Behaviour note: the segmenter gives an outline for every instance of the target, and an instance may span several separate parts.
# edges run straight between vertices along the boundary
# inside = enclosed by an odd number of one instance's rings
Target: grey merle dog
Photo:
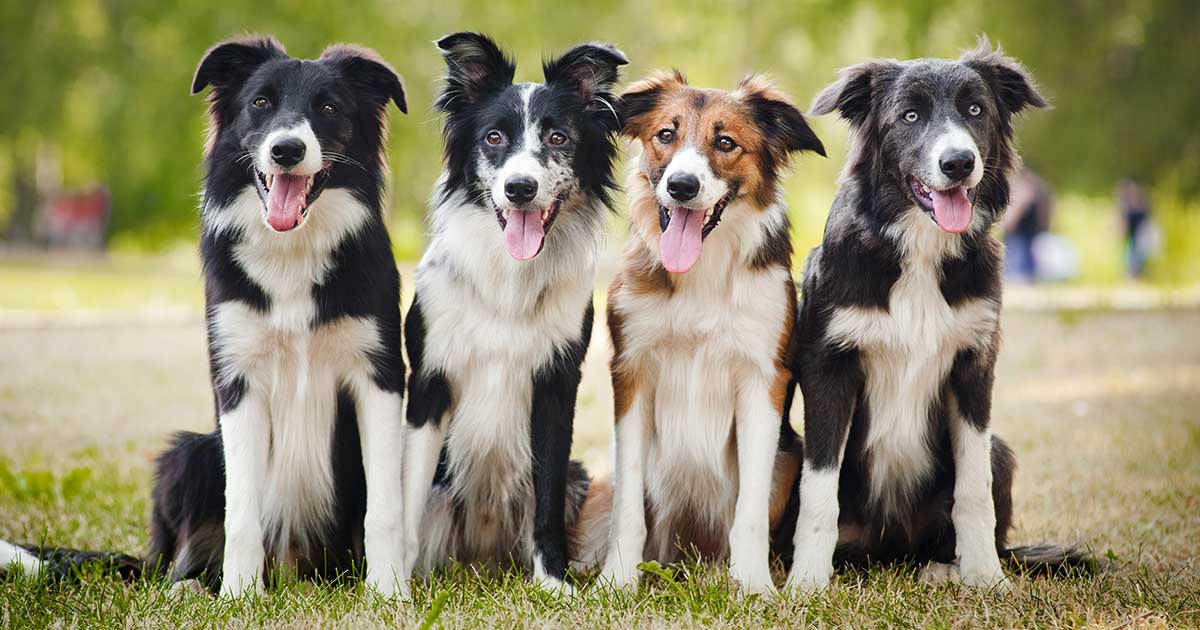
[[[1025,69],[981,38],[979,46],[959,59],[873,60],[844,70],[840,79],[815,97],[812,114],[836,112],[851,124],[851,150],[820,246],[810,254],[803,279],[797,372],[805,406],[804,460],[789,588],[810,592],[828,585],[835,563],[900,560],[928,563],[927,576],[955,578],[972,585],[1006,588],[1001,556],[1046,567],[1085,559],[1076,549],[1044,546],[1008,549],[1014,458],[1010,448],[990,430],[991,389],[1000,336],[1002,251],[988,231],[1006,207],[1009,192],[1007,176],[1018,160],[1013,141],[1013,118],[1025,108],[1046,106]]]

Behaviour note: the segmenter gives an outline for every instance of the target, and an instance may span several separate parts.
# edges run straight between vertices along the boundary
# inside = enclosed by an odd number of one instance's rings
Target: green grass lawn
[[[737,597],[722,578],[722,568],[692,564],[664,569],[647,578],[637,593],[612,593],[580,576],[585,591],[574,599],[560,600],[534,590],[520,574],[483,575],[467,566],[415,585],[412,602],[380,601],[354,584],[285,583],[263,599],[226,602],[195,594],[173,595],[160,583],[120,584],[102,576],[87,576],[81,584],[55,585],[0,577],[0,627],[422,626],[469,627],[588,627],[996,626],[1141,627],[1200,626],[1200,344],[1200,308],[1147,310],[1006,311],[994,406],[994,430],[1008,440],[1018,455],[1013,543],[1084,542],[1107,566],[1098,576],[1017,577],[1013,593],[1003,596],[917,582],[914,567],[879,567],[863,572],[841,572],[832,591],[811,599],[766,600]],[[0,324],[0,539],[142,553],[146,549],[152,460],[173,431],[210,429],[213,424],[202,323],[188,319],[56,323],[53,316],[36,326]],[[19,277],[30,297],[0,291],[0,308],[69,312],[81,307],[101,309],[154,304],[151,294],[163,295],[163,305],[199,308],[199,284],[195,266],[80,270],[77,264],[55,271],[38,264],[14,270],[0,266],[0,287]],[[608,336],[598,329],[585,366],[573,453],[596,475],[610,475],[611,393],[606,375]],[[46,286],[82,286],[76,303],[57,301],[40,293]]]

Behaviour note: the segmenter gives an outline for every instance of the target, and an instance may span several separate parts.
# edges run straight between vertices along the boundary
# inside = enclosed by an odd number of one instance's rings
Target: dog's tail
[[[0,575],[17,567],[27,576],[43,576],[52,581],[68,581],[76,579],[85,574],[110,574],[124,581],[131,581],[141,576],[145,571],[145,561],[123,553],[99,551],[86,551],[63,547],[20,545],[0,541]]]
[[[1080,544],[1071,545],[1037,544],[1006,549],[1001,556],[1021,569],[1032,574],[1055,574],[1067,571],[1083,572],[1089,574],[1095,573],[1099,567],[1099,562],[1089,551]]]

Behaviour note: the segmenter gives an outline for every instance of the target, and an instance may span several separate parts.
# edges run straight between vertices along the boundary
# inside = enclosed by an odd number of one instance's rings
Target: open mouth
[[[266,174],[254,168],[257,189],[263,202],[266,221],[271,228],[278,232],[286,232],[298,227],[307,219],[308,208],[320,195],[328,181],[331,164],[326,163],[319,171],[311,175],[280,174],[276,175]]]
[[[976,190],[962,186],[955,186],[942,190],[933,189],[914,176],[908,176],[911,193],[920,207],[927,213],[938,227],[949,233],[961,233],[967,230],[971,224]]]
[[[731,188],[729,192],[709,209],[694,209],[681,206],[669,209],[659,204],[659,216],[662,233],[659,243],[659,252],[664,268],[673,273],[685,273],[693,267],[700,257],[703,239],[718,225],[727,206],[736,196],[737,188]]]
[[[525,261],[536,257],[544,247],[545,236],[551,228],[559,213],[564,198],[556,198],[547,209],[528,210],[495,206],[496,217],[504,233],[506,247],[511,256],[516,260]]]

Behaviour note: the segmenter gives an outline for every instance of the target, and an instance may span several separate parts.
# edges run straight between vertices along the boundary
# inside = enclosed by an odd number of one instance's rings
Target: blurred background
[[[1137,281],[1176,287],[1200,283],[1200,57],[1190,43],[1200,28],[1200,3],[1184,0],[1108,0],[1041,2],[793,0],[576,2],[449,0],[428,3],[260,1],[219,7],[201,1],[7,0],[0,5],[0,82],[9,93],[0,124],[0,280],[14,289],[28,288],[24,298],[0,297],[0,307],[87,306],[111,293],[103,276],[86,281],[70,272],[184,270],[193,281],[205,102],[187,93],[195,65],[207,46],[243,32],[274,33],[294,56],[315,57],[330,42],[353,41],[376,49],[406,77],[411,114],[392,113],[390,218],[399,261],[418,259],[423,245],[425,202],[440,168],[439,119],[429,106],[445,66],[430,41],[456,29],[488,31],[517,56],[519,80],[540,80],[540,60],[583,40],[613,41],[632,59],[624,77],[630,81],[656,68],[678,67],[696,84],[729,88],[748,71],[768,72],[804,108],[841,67],[872,57],[957,56],[983,32],[1031,69],[1055,109],[1031,112],[1019,123],[1019,145],[1032,172],[1021,178],[1005,232],[1014,281],[1054,280],[1096,287]],[[830,115],[813,122],[830,151],[828,160],[806,155],[785,182],[801,251],[817,243],[845,154],[846,126]],[[624,219],[617,218],[610,241],[620,246]],[[48,266],[58,270],[54,277],[35,272]],[[101,258],[79,252],[110,252]]]

